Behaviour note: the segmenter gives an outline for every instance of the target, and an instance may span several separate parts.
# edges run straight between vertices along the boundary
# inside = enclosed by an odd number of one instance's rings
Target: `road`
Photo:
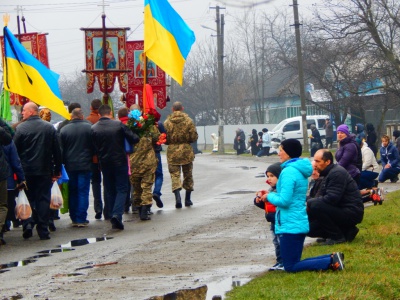
[[[68,215],[61,215],[61,219],[56,221],[57,231],[51,234],[51,240],[41,241],[36,234],[29,240],[22,239],[22,228],[13,229],[5,235],[7,245],[0,248],[0,263],[4,269],[0,270],[0,299],[145,299],[183,289],[189,289],[208,285],[207,299],[230,289],[232,285],[245,282],[268,269],[274,263],[274,252],[268,226],[263,212],[252,204],[254,192],[261,188],[266,188],[264,173],[269,164],[278,161],[278,156],[257,158],[229,155],[198,154],[194,166],[195,191],[191,194],[194,206],[189,208],[175,209],[166,159],[163,153],[164,180],[163,193],[164,208],[160,209],[153,205],[152,221],[140,221],[137,214],[124,214],[125,231],[112,230],[109,221],[95,220],[91,198],[89,213],[90,225],[86,228],[71,228]],[[385,184],[385,190],[390,191],[396,189],[398,184]],[[5,263],[12,267],[4,268]]]

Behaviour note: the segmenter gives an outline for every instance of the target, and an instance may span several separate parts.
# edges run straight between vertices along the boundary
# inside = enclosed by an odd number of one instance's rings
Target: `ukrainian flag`
[[[25,49],[8,29],[6,25],[4,28],[4,46],[5,50],[4,61],[4,89],[28,98],[40,106],[44,106],[70,120],[70,115],[66,109],[62,100],[58,86],[59,75],[50,70]]]
[[[191,48],[195,40],[195,36],[193,31],[188,26],[180,16],[172,7],[167,0],[144,0],[145,7],[144,14],[144,51],[147,57],[151,60],[180,84],[182,86],[184,65]]]

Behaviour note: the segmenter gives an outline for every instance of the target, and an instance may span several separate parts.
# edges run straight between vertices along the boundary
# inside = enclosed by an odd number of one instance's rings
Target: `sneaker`
[[[269,270],[269,271],[284,270],[283,264],[279,263],[276,263],[276,264],[272,266]]]
[[[336,252],[332,254],[332,258],[331,269],[335,271],[340,271],[344,269],[345,268],[344,261],[344,254],[340,252]]]
[[[325,242],[320,243],[319,245],[332,245],[344,243],[346,242],[346,239],[344,238],[337,239],[333,239],[327,238]]]
[[[74,222],[72,222],[71,225],[73,227],[78,227],[78,223]]]
[[[85,223],[76,223],[76,227],[80,228],[87,227],[88,227],[88,223],[84,222]]]

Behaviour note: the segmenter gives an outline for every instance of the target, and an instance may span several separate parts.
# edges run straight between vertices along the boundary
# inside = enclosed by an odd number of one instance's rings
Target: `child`
[[[267,192],[265,190],[261,190],[256,193],[256,197],[254,200],[254,204],[260,208],[265,210],[265,216],[268,222],[272,223],[271,224],[270,228],[275,248],[276,260],[276,264],[269,269],[270,271],[279,270],[284,270],[283,265],[282,259],[280,253],[280,248],[279,239],[277,235],[275,235],[275,217],[276,207],[268,202],[263,202],[261,196]],[[266,171],[267,180],[266,183],[270,185],[270,192],[271,192],[276,190],[276,186],[279,176],[281,172],[281,168],[280,163],[276,163],[269,166]]]

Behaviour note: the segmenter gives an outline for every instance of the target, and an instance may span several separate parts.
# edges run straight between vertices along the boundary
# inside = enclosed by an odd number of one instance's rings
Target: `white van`
[[[303,139],[302,124],[302,119],[301,115],[296,117],[289,118],[282,121],[273,129],[269,132],[272,140],[280,143],[283,139],[287,139],[291,138],[298,139],[304,145]],[[330,116],[326,115],[306,115],[307,122],[307,126],[308,132],[307,136],[311,135],[310,125],[315,124],[320,133],[321,139],[325,139],[325,129],[323,128],[325,121]]]

